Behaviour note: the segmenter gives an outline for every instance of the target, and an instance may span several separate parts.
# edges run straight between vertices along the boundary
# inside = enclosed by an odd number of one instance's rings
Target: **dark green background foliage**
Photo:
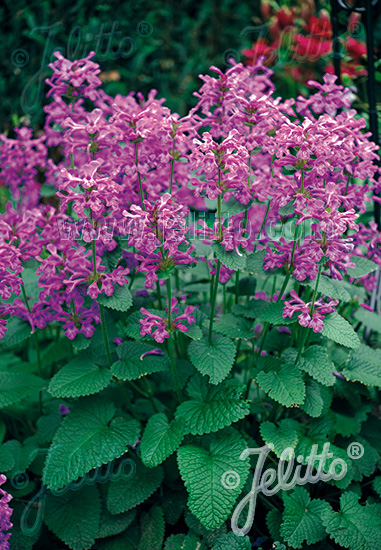
[[[258,2],[238,3],[233,0],[211,0],[205,1],[183,0],[179,3],[173,0],[124,2],[113,0],[106,2],[74,1],[6,0],[0,6],[0,19],[2,23],[2,54],[0,58],[0,92],[2,99],[0,107],[2,126],[7,125],[11,116],[30,114],[33,122],[41,123],[43,115],[41,105],[47,89],[41,89],[40,82],[50,74],[47,65],[52,59],[52,52],[57,49],[70,58],[80,57],[92,49],[97,51],[96,61],[100,63],[104,72],[117,71],[120,75],[120,81],[106,83],[105,91],[110,94],[127,94],[130,90],[142,91],[145,95],[152,88],[158,89],[161,97],[165,97],[173,110],[185,114],[192,101],[192,94],[199,86],[198,74],[205,74],[212,63],[226,69],[227,59],[231,53],[238,59],[240,50],[249,44],[250,35],[246,39],[240,36],[245,27],[253,23],[251,18],[258,14]],[[115,34],[109,48],[110,34],[114,23]],[[103,28],[104,40],[98,39]],[[123,39],[122,50],[117,53]]]

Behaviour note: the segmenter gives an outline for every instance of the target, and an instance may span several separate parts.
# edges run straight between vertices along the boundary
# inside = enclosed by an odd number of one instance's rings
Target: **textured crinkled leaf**
[[[76,357],[63,367],[51,380],[48,389],[49,393],[55,397],[75,397],[86,396],[100,392],[111,382],[112,375],[109,369],[95,365],[90,359],[83,357]]]
[[[138,550],[162,550],[164,538],[165,526],[164,518],[162,508],[155,506],[148,512],[144,512],[141,517],[141,538],[139,543]]]
[[[369,311],[363,308],[359,308],[355,315],[356,320],[362,323],[366,327],[367,327],[381,334],[381,316],[374,312]]]
[[[284,540],[293,548],[301,548],[304,541],[308,544],[312,544],[323,540],[326,536],[326,532],[321,517],[323,513],[329,509],[328,503],[317,499],[311,500],[306,489],[302,487],[296,487],[292,493],[283,492],[283,498],[285,506],[281,528],[281,534]]]
[[[249,404],[241,397],[245,387],[237,385],[228,381],[216,386],[210,386],[203,382],[200,375],[192,378],[188,386],[188,392],[191,396],[191,399],[184,402],[176,409],[176,419],[183,419],[186,424],[187,433],[195,435],[201,435],[217,431],[245,417],[249,412]]]
[[[122,286],[116,283],[113,294],[110,297],[103,293],[98,296],[98,302],[105,307],[115,310],[125,312],[132,306],[132,296],[126,284]]]
[[[20,401],[24,398],[43,389],[46,384],[44,380],[34,375],[26,373],[16,372],[0,372],[0,408],[3,408]]]
[[[140,449],[142,461],[147,466],[152,468],[160,464],[174,452],[180,445],[185,433],[185,420],[182,418],[177,418],[170,423],[164,413],[158,413],[150,418],[143,434]]]
[[[269,361],[266,361],[264,369],[256,375],[256,379],[261,387],[270,397],[286,407],[297,406],[303,403],[305,398],[305,385],[298,367],[291,363],[284,363],[279,360],[271,358]]]
[[[248,319],[254,319],[258,318],[265,309],[269,306],[269,302],[265,300],[257,299],[253,299],[248,302],[247,306],[245,306],[238,304],[234,306],[232,311],[235,315],[242,316]]]
[[[215,331],[220,333],[230,338],[237,338],[248,339],[254,336],[254,332],[251,327],[252,323],[248,320],[228,313],[223,315],[218,318],[214,324]]]
[[[1,445],[0,448],[0,471],[2,472],[6,472],[14,467],[15,463],[15,460],[13,454],[7,445]]]
[[[204,526],[209,529],[214,529],[220,526],[225,522],[232,510],[237,498],[242,490],[249,472],[249,460],[240,460],[240,455],[246,448],[246,444],[239,434],[231,429],[227,429],[210,437],[210,444],[208,449],[195,444],[184,446],[177,450],[179,469],[189,494],[188,507]],[[236,487],[227,488],[223,483],[224,479],[232,481],[225,473],[233,471],[234,482],[239,482]]]
[[[359,349],[351,353],[348,361],[342,371],[343,377],[344,375],[347,380],[360,382],[368,386],[381,386],[381,349],[373,349],[363,343]]]
[[[234,251],[226,251],[222,245],[218,243],[214,243],[211,247],[217,258],[221,261],[223,265],[229,269],[236,271],[240,270],[244,270],[246,265],[246,254],[239,255]]]
[[[360,346],[360,341],[358,336],[351,324],[347,321],[335,311],[332,313],[325,316],[324,321],[324,326],[322,331],[322,335],[328,338],[339,344],[349,348],[356,349]]]
[[[146,500],[158,489],[163,479],[163,471],[160,466],[152,469],[145,467],[142,462],[134,457],[135,467],[135,471],[125,479],[123,475],[113,479],[110,483],[107,499],[107,506],[109,511],[113,514],[118,514],[132,509]]]
[[[208,375],[212,384],[218,384],[227,377],[233,365],[236,352],[236,346],[230,339],[223,337],[215,340],[210,347],[209,341],[204,340],[196,341],[192,341],[188,349],[188,354],[193,365],[204,375]]]
[[[22,342],[26,339],[30,337],[32,333],[32,329],[30,323],[23,320],[18,317],[11,317],[7,323],[7,330],[4,336],[1,340],[1,344],[6,347],[11,347],[16,345]]]
[[[97,487],[94,485],[85,485],[81,490],[69,490],[57,496],[48,493],[46,497],[44,512],[44,519],[46,524],[53,533],[73,550],[86,550],[91,548],[95,541],[95,537],[99,527],[101,512],[101,502]]]
[[[372,261],[366,258],[357,256],[352,256],[351,261],[356,264],[356,268],[348,268],[347,271],[348,275],[354,278],[362,277],[369,274],[377,269],[377,265]]]
[[[302,359],[298,364],[299,368],[308,373],[313,378],[322,384],[327,386],[331,386],[335,384],[337,378],[332,374],[336,370],[334,363],[330,360],[326,349],[321,346],[314,345],[309,347],[304,353]]]
[[[317,381],[313,380],[308,380],[306,384],[306,395],[305,400],[301,407],[308,415],[314,418],[318,417],[322,414],[324,402],[320,389],[322,387]]]
[[[281,539],[280,528],[283,520],[281,511],[277,509],[272,509],[267,513],[266,518],[266,524],[270,533],[271,537],[275,540]]]
[[[369,505],[361,506],[358,501],[360,497],[352,492],[345,492],[340,498],[340,512],[335,512],[330,508],[323,512],[322,516],[323,524],[332,539],[338,544],[350,550],[373,550],[381,548],[381,524],[380,505]]]
[[[332,279],[324,275],[322,275],[320,279],[318,288],[318,292],[330,298],[339,300],[345,303],[351,301],[351,296],[345,287],[342,281],[339,281],[335,279]],[[302,282],[301,284],[308,286],[315,290],[316,286],[316,280],[310,281],[309,279]]]
[[[105,538],[117,535],[121,533],[127,529],[132,523],[136,517],[136,510],[131,510],[124,513],[113,515],[106,509],[102,507],[102,511],[100,519],[100,523],[98,531],[96,538]]]
[[[373,483],[373,487],[376,493],[381,497],[381,476],[377,476],[374,480]]]
[[[263,268],[264,262],[264,258],[267,252],[266,250],[262,250],[255,253],[248,255],[247,258],[245,270],[246,271],[253,273],[257,275],[267,275]]]
[[[273,325],[288,325],[293,323],[297,321],[297,316],[284,318],[283,313],[284,301],[278,301],[280,302],[270,303],[260,314],[260,319]]]
[[[248,536],[238,536],[231,532],[227,534],[220,537],[214,545],[212,550],[251,550],[252,546],[250,540]]]
[[[148,344],[135,342],[124,342],[117,348],[121,359],[112,365],[112,373],[118,378],[124,380],[134,380],[139,378],[143,375],[150,374],[157,372],[169,371],[170,364],[167,355],[163,355],[150,353],[158,349],[157,347]],[[143,355],[147,353],[149,355]]]
[[[271,422],[267,421],[260,424],[260,433],[266,445],[273,447],[275,453],[279,458],[285,449],[290,447],[294,449],[296,447],[298,440],[298,434],[295,428],[295,421],[291,419],[282,419],[277,426]]]
[[[96,397],[90,397],[80,401],[65,418],[61,426],[57,431],[47,457],[43,474],[43,483],[51,489],[58,489],[82,476],[94,468],[101,466],[119,457],[127,451],[127,445],[134,445],[139,437],[140,431],[139,424],[135,420],[129,421],[122,418],[114,418],[115,408],[112,402],[107,402]]]
[[[62,415],[58,412],[45,416],[41,416],[37,421],[37,428],[36,436],[39,443],[40,444],[50,443],[53,439],[56,432],[58,428],[61,424],[63,419]]]
[[[12,467],[8,472],[8,477],[11,478],[25,472],[39,452],[37,437],[33,436],[26,439],[21,443],[16,440],[8,440],[2,446],[12,453],[14,463]]]

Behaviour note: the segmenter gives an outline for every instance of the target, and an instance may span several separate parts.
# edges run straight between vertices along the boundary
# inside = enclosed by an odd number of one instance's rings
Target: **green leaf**
[[[160,464],[170,456],[179,446],[183,439],[185,431],[185,422],[183,418],[178,418],[169,423],[165,413],[158,413],[151,417],[148,422],[143,435],[140,448],[142,463],[151,468]]]
[[[246,449],[246,443],[237,432],[231,429],[227,429],[208,438],[209,444],[207,448],[195,444],[184,446],[177,450],[179,469],[189,494],[188,506],[191,511],[207,529],[214,529],[221,526],[226,520],[232,510],[237,498],[242,490],[249,472],[249,463],[247,459],[240,460],[241,453]],[[231,475],[227,478],[227,472],[234,472],[234,481]]]
[[[65,397],[63,398],[85,396],[97,393],[101,391],[108,386],[112,378],[111,370],[95,365],[90,359],[78,356],[72,360],[59,371],[51,380],[48,389],[49,393],[55,397]]]
[[[114,288],[114,292],[110,297],[103,293],[98,296],[98,302],[105,307],[118,311],[126,312],[132,305],[132,296],[126,284],[121,287],[118,283]]]
[[[245,270],[246,271],[253,273],[256,275],[269,275],[264,270],[263,266],[264,262],[264,257],[268,251],[262,250],[255,253],[248,255],[247,258]]]
[[[279,458],[285,449],[290,447],[295,450],[298,440],[298,434],[295,428],[295,421],[291,419],[282,419],[280,422],[278,427],[271,422],[267,421],[260,424],[260,433],[266,445],[272,446],[277,457]]]
[[[264,369],[256,375],[257,382],[261,387],[270,397],[286,407],[298,406],[304,402],[305,396],[305,385],[298,367],[291,363],[285,363],[274,358],[270,358],[265,363]]]
[[[234,251],[226,251],[222,245],[218,243],[214,243],[211,247],[217,258],[221,261],[223,265],[229,269],[236,271],[240,270],[244,270],[246,265],[246,255],[242,254],[243,255],[239,255]]]
[[[260,313],[260,319],[273,325],[288,325],[296,322],[297,318],[283,318],[283,312],[284,302],[280,300],[279,302],[271,303]]]
[[[187,433],[195,435],[201,435],[217,431],[243,418],[249,414],[249,404],[241,397],[245,387],[228,381],[216,386],[208,386],[199,374],[193,377],[188,385],[188,393],[192,399],[182,403],[176,410],[176,419],[183,419],[186,424]]]
[[[121,533],[127,529],[132,523],[136,517],[136,510],[131,510],[121,514],[114,515],[110,514],[106,508],[102,508],[102,513],[101,513],[99,529],[96,538],[105,538],[117,535]]]
[[[357,321],[361,322],[364,326],[369,328],[381,334],[381,316],[374,312],[369,311],[363,308],[359,308],[355,314],[355,317]]]
[[[228,313],[219,317],[215,322],[214,327],[215,331],[220,333],[230,338],[237,338],[248,339],[254,337],[254,332],[252,327],[251,329],[252,322],[242,318],[243,317],[237,317],[232,314]]]
[[[24,398],[42,390],[45,385],[45,381],[38,377],[31,374],[18,372],[0,372],[0,408],[3,408],[20,401]]]
[[[149,354],[159,348],[148,344],[135,342],[126,342],[121,344],[118,348],[121,360],[116,362],[112,366],[112,373],[118,378],[124,380],[135,380],[144,375],[158,372],[169,371],[170,364],[167,355]],[[143,355],[147,353],[149,355]]]
[[[330,298],[339,300],[343,302],[347,302],[351,301],[351,296],[345,287],[345,283],[328,277],[324,275],[321,275],[318,288],[318,292]],[[302,285],[306,285],[315,290],[316,286],[316,280],[310,281],[309,279],[301,282]]]
[[[140,460],[134,458],[136,468],[134,474],[127,479],[123,476],[113,479],[110,483],[107,499],[107,506],[109,511],[113,514],[118,514],[132,509],[146,500],[156,491],[162,482],[163,478],[163,471],[161,467],[157,467],[152,469],[145,467]]]
[[[360,346],[360,341],[358,336],[351,324],[347,321],[335,311],[324,318],[324,326],[322,332],[323,335],[328,338],[339,344],[349,348],[356,349]]]
[[[235,535],[235,534],[231,532],[225,535],[224,535],[218,539],[214,546],[212,550],[251,550],[252,546],[250,540],[248,536],[243,536],[243,537]]]
[[[320,346],[315,345],[310,347],[304,352],[303,356],[297,366],[309,374],[313,378],[325,386],[333,386],[337,380],[333,373],[336,369],[334,363],[330,360],[326,349]]]
[[[359,498],[354,492],[345,492],[340,499],[340,512],[335,512],[331,509],[327,509],[322,515],[323,524],[331,537],[338,544],[350,550],[374,550],[381,547],[381,521],[379,505],[368,505],[362,506],[358,503]]]
[[[353,381],[357,381],[368,386],[374,386],[381,387],[381,349],[373,349],[363,343],[359,349],[351,353],[348,361],[342,371],[343,376],[348,380]]]
[[[18,345],[26,339],[30,337],[32,333],[32,329],[30,323],[22,320],[17,317],[11,317],[8,321],[6,326],[7,330],[4,336],[1,341],[1,344],[6,347],[12,347]]]
[[[176,535],[172,535],[167,539],[165,543],[164,550],[206,550],[207,548],[200,540],[200,539],[193,535],[178,534]]]
[[[41,416],[37,421],[37,430],[36,435],[38,443],[42,445],[46,443],[50,443],[53,439],[56,432],[58,428],[61,424],[63,419],[62,415],[58,412],[45,416]]]
[[[141,531],[142,535],[139,543],[138,550],[162,550],[164,538],[165,525],[164,520],[163,512],[161,508],[155,505],[149,512],[144,512],[141,517]]]
[[[311,500],[306,489],[302,487],[296,487],[292,493],[283,492],[283,498],[285,506],[281,528],[281,534],[284,540],[293,548],[301,548],[304,541],[309,545],[323,540],[326,536],[326,534],[321,517],[323,513],[329,509],[328,503],[317,499]]]
[[[47,457],[43,474],[43,483],[51,489],[58,489],[82,476],[90,470],[101,466],[119,457],[127,451],[127,445],[134,445],[139,437],[139,425],[135,420],[129,421],[122,418],[114,418],[115,408],[112,402],[102,400],[96,397],[90,397],[82,400],[76,404],[57,431]]]
[[[81,550],[90,549],[93,545],[95,541],[95,537],[99,527],[101,512],[101,500],[96,486],[85,486],[80,491],[69,490],[58,496],[48,493],[46,497],[44,516],[45,522],[50,530],[61,540],[73,550]]]
[[[381,497],[381,476],[376,476],[373,482],[373,487],[376,493]]]
[[[356,268],[348,268],[347,271],[348,275],[354,278],[359,278],[364,276],[376,270],[377,266],[374,262],[364,257],[354,256],[351,258],[351,262],[353,262],[356,264]]]
[[[192,341],[188,349],[188,354],[193,365],[204,375],[208,375],[212,384],[218,384],[227,377],[233,365],[236,352],[236,346],[229,338],[219,338],[210,345],[208,341],[204,340],[196,341]]]
[[[2,472],[6,472],[10,470],[14,467],[15,463],[15,460],[12,452],[7,445],[1,445],[0,448],[0,471]]]
[[[263,311],[269,306],[269,301],[257,299],[253,299],[249,301],[246,307],[239,305],[235,305],[233,308],[233,312],[237,315],[241,315],[248,319],[255,319],[260,316]]]
[[[306,384],[306,395],[305,402],[301,406],[302,410],[303,410],[310,416],[314,418],[319,417],[322,413],[324,405],[324,401],[320,390],[322,386],[314,380],[308,380]]]

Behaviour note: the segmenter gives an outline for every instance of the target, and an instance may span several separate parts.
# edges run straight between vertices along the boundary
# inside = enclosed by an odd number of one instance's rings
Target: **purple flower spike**
[[[5,491],[0,488],[0,550],[9,550],[10,547],[8,542],[11,535],[11,533],[4,533],[13,527],[12,523],[10,522],[10,518],[13,512],[13,511],[8,505],[12,498],[12,496]],[[5,475],[0,475],[0,486],[4,484],[7,479]]]

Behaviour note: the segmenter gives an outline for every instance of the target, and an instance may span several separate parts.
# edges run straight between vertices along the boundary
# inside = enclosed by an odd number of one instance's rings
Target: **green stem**
[[[42,372],[41,357],[39,343],[37,335],[35,331],[33,333],[33,337],[35,345],[37,357],[38,371],[40,377],[42,378]],[[29,313],[31,313],[31,310],[28,301],[24,285],[22,283],[21,288],[25,304]],[[42,400],[42,391],[40,391],[39,394],[39,405],[40,413],[41,415],[43,411]],[[21,274],[20,277],[22,279]]]
[[[158,299],[159,307],[161,311],[163,308],[161,292],[159,281],[156,281],[156,287]]]
[[[92,244],[92,250],[93,264],[94,276],[94,280],[96,280],[97,273],[96,264],[96,248],[95,243],[96,245],[95,239],[93,239]]]
[[[212,340],[213,326],[216,307],[216,303],[218,286],[219,278],[220,274],[221,264],[220,260],[218,258],[217,263],[215,281],[213,285],[213,292],[211,304],[211,314],[209,330],[209,341],[210,347],[212,344]]]
[[[312,318],[314,311],[314,307],[318,293],[318,289],[322,271],[323,265],[320,265],[319,268],[315,286],[313,295],[311,303],[310,313]],[[304,330],[303,336],[299,346],[298,353],[295,362],[297,364],[303,352],[305,346],[310,337],[311,329],[306,329],[308,330]]]
[[[173,345],[172,334],[170,331],[170,335],[167,340],[169,357],[170,359],[171,369],[174,381],[177,397],[180,404],[182,402],[182,398],[179,384],[176,365]]]
[[[103,336],[106,352],[108,362],[110,367],[111,367],[112,363],[110,349],[108,335],[104,314],[104,309],[103,305],[99,304],[100,315],[101,319],[101,324]]]
[[[239,271],[236,272],[235,281],[235,304],[238,304],[239,300]]]

